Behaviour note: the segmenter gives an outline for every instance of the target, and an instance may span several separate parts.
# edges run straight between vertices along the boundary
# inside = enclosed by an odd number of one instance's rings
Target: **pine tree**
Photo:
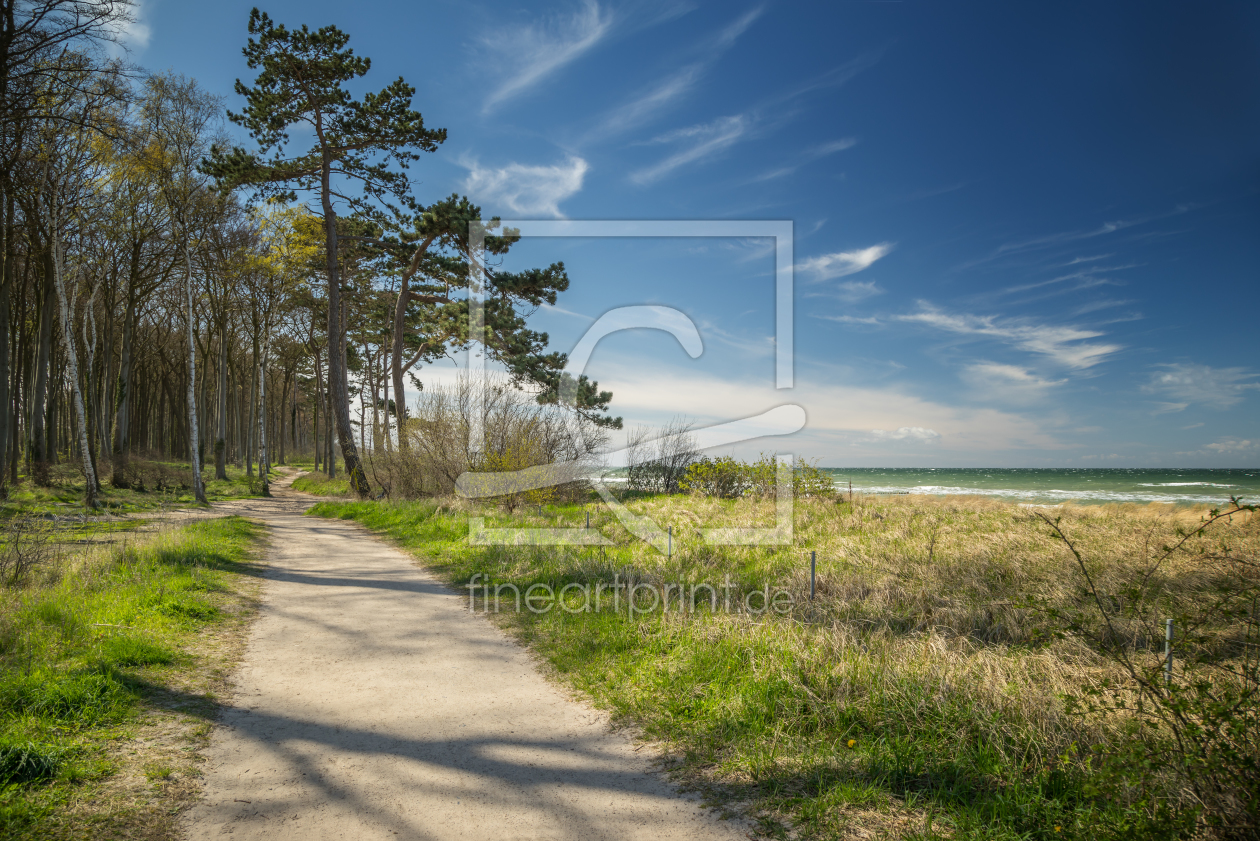
[[[329,384],[337,433],[349,482],[362,498],[371,492],[351,430],[348,381],[342,342],[336,200],[371,218],[392,200],[407,202],[408,180],[404,170],[424,151],[433,151],[446,139],[445,129],[426,129],[421,114],[410,107],[415,90],[400,77],[380,92],[355,99],[342,85],[369,72],[370,58],[358,56],[347,45],[350,37],[335,27],[287,29],[256,8],[250,12],[248,44],[243,51],[251,70],[260,70],[252,88],[237,80],[235,90],[248,101],[242,113],[229,113],[228,118],[247,129],[260,148],[256,153],[237,147],[228,152],[217,149],[204,166],[226,188],[252,184],[262,196],[295,199],[298,191],[318,194],[326,238],[328,293]],[[314,131],[314,144],[304,153],[286,155],[291,127],[304,124]],[[353,195],[349,189],[357,184],[362,193]]]

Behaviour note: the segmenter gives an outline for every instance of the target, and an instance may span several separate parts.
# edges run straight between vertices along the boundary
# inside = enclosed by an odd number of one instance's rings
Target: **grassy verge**
[[[348,479],[341,475],[331,479],[323,472],[309,472],[301,475],[293,482],[292,489],[302,492],[322,496],[349,496],[351,492],[349,486]]]
[[[766,834],[811,838],[869,837],[1026,839],[1179,837],[1190,827],[1152,802],[1175,805],[1182,794],[1155,769],[1133,768],[1118,798],[1096,770],[1123,733],[1120,717],[1072,715],[1069,700],[1122,675],[1081,637],[1059,633],[1053,612],[1082,606],[1082,581],[1065,546],[1026,507],[980,500],[900,498],[840,504],[816,499],[798,502],[793,547],[718,547],[706,545],[697,532],[702,526],[772,524],[770,503],[670,498],[638,500],[630,508],[674,529],[674,555],[669,558],[633,540],[602,510],[592,510],[592,524],[617,542],[609,548],[469,546],[466,509],[432,502],[321,502],[312,514],[356,520],[392,538],[456,587],[465,588],[473,575],[518,587],[642,583],[687,585],[730,582],[729,602],[757,607],[766,588],[790,593],[792,605],[785,613],[698,609],[627,615],[624,592],[616,613],[606,591],[601,610],[592,610],[580,590],[571,591],[565,609],[511,611],[513,595],[505,589],[501,619],[566,681],[662,745],[683,780],[760,818]],[[1143,547],[1157,546],[1197,519],[1199,513],[1160,507],[1062,507],[1055,513],[1095,565],[1094,576],[1109,592],[1124,593],[1125,582],[1145,571]],[[1153,611],[1174,611],[1226,585],[1208,572],[1216,540],[1253,557],[1260,544],[1260,519],[1243,515],[1159,570]],[[482,509],[488,526],[579,526],[587,512],[576,506],[510,516]],[[809,600],[809,550],[818,552],[817,599]]]
[[[103,479],[101,496],[102,514],[125,514],[192,505],[194,501],[189,484],[191,480],[189,463],[146,461],[133,459],[130,472],[134,486],[129,488],[117,488],[110,484],[106,474]],[[7,495],[0,501],[0,518],[25,513],[63,515],[77,514],[83,511],[84,488],[82,475],[71,465],[58,465],[51,473],[51,485],[40,487],[25,477],[16,485],[9,487]],[[229,465],[226,470],[228,478],[224,480],[213,479],[213,465],[205,471],[207,499],[211,502],[259,496],[260,490],[257,478],[248,476],[244,469]]]
[[[221,691],[252,607],[257,578],[251,552],[261,536],[260,527],[236,516],[196,522],[63,558],[34,571],[25,585],[0,591],[0,838],[46,839],[95,837],[174,838],[177,808],[192,795],[196,750],[208,735],[216,691]]]

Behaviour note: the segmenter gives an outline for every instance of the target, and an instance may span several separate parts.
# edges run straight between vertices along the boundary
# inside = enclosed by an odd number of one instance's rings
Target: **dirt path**
[[[272,542],[262,608],[236,681],[237,693],[211,740],[202,801],[182,821],[189,839],[572,839],[734,839],[747,837],[745,827],[719,820],[661,779],[625,737],[610,731],[604,716],[567,698],[538,674],[523,650],[405,556],[352,524],[302,517],[312,498],[280,487],[275,499],[218,504],[215,509],[259,518],[270,526]]]

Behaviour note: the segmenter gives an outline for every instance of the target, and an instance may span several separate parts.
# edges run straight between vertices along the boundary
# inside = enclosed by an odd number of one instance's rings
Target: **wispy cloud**
[[[1130,220],[1118,220],[1105,222],[1094,228],[1083,230],[1061,232],[1002,244],[995,251],[993,256],[999,256],[1084,240],[1090,239],[1112,233],[1148,221],[1142,218]]]
[[[683,67],[670,76],[659,81],[649,89],[628,102],[618,107],[605,116],[598,126],[585,137],[587,141],[619,133],[636,126],[641,126],[654,115],[680,99],[691,90],[702,76],[706,65],[697,63]]]
[[[583,158],[570,157],[564,163],[547,166],[538,166],[513,163],[501,168],[482,167],[476,160],[466,160],[461,163],[470,171],[464,183],[464,191],[489,205],[492,212],[499,212],[499,206],[521,216],[547,216],[563,218],[559,203],[580,191],[589,165]]]
[[[745,13],[699,46],[700,59],[685,65],[656,82],[627,102],[609,112],[585,138],[587,142],[641,126],[689,93],[724,53],[734,46],[738,39],[765,10],[760,6]]]
[[[816,317],[847,324],[881,325],[881,321],[876,317],[858,317],[846,315],[833,316],[829,315],[817,315]]]
[[[106,51],[111,57],[120,58],[126,53],[145,50],[149,45],[152,35],[152,30],[149,24],[145,22],[146,0],[135,0],[129,9],[124,9],[125,15],[114,22],[108,29],[115,40],[106,43]]]
[[[1146,393],[1169,397],[1170,401],[1157,403],[1157,414],[1181,411],[1193,404],[1219,409],[1227,409],[1241,402],[1249,391],[1260,390],[1260,382],[1255,381],[1260,375],[1241,367],[1219,368],[1191,363],[1172,363],[1158,366],[1142,389]]]
[[[650,143],[680,144],[687,146],[657,164],[637,171],[630,176],[631,181],[638,184],[651,183],[685,165],[705,161],[728,149],[736,143],[764,133],[772,129],[776,123],[783,126],[792,114],[790,107],[797,100],[815,91],[842,85],[879,60],[880,53],[868,53],[768,100],[740,114],[717,118],[712,121],[672,131],[654,138]]]
[[[1001,245],[987,255],[964,264],[964,268],[977,265],[1001,258],[1038,250],[1063,246],[1104,236],[1136,226],[1182,214],[1194,209],[1193,206],[1182,204],[1169,211],[1128,219],[1120,219],[1104,222],[1094,227],[1061,232],[1008,242]],[[1069,266],[1101,259],[1111,255],[1076,258],[1065,265]]]
[[[842,86],[864,71],[874,66],[882,57],[884,50],[880,49],[868,52],[834,68],[805,81],[799,85],[790,89],[777,98],[777,102],[786,102],[820,90]]]
[[[836,297],[846,303],[856,303],[884,293],[884,290],[872,281],[845,281],[836,286]]]
[[[1108,258],[1115,255],[1111,253],[1106,254],[1089,256],[1079,256],[1062,265],[1062,267],[1068,267],[1084,263],[1092,262]]]
[[[940,439],[941,435],[933,429],[921,427],[900,427],[895,430],[887,430],[875,429],[870,431],[874,439],[882,441],[909,441],[921,443],[930,443]]]
[[[1134,302],[1130,300],[1106,299],[1100,299],[1095,301],[1082,304],[1073,309],[1071,314],[1074,316],[1080,316],[1106,309],[1114,307],[1127,305]]]
[[[921,312],[896,316],[896,320],[918,323],[958,335],[990,338],[1032,353],[1048,357],[1064,367],[1080,370],[1099,364],[1112,354],[1122,349],[1122,345],[1084,342],[1102,336],[1103,332],[1067,325],[1051,325],[1039,324],[1026,319],[1001,319],[996,316],[945,313],[924,302],[920,302]]]
[[[1225,438],[1206,445],[1206,449],[1210,450],[1218,454],[1242,453],[1260,448],[1260,441],[1254,441],[1246,439],[1230,438]]]
[[[820,159],[852,147],[857,144],[857,140],[853,138],[845,138],[816,146],[806,150],[799,154],[792,163],[763,173],[752,179],[752,183],[771,180],[792,175],[802,167]]]
[[[1052,380],[1046,379],[1025,368],[1019,366],[988,361],[982,361],[967,365],[960,376],[986,399],[1009,403],[1031,403],[1043,399],[1052,388],[1066,383],[1066,379]]]
[[[578,9],[531,25],[505,27],[481,37],[481,46],[496,67],[500,82],[483,104],[482,114],[489,112],[509,98],[524,93],[588,52],[610,34],[615,19],[611,10],[601,8],[595,0],[585,0]]]
[[[652,143],[687,143],[686,147],[653,166],[637,171],[630,176],[631,181],[640,185],[651,183],[685,165],[704,161],[716,156],[737,142],[749,129],[751,121],[745,114],[718,118],[712,122],[673,131],[654,139]]]
[[[854,274],[864,270],[889,253],[894,248],[894,243],[881,243],[870,247],[822,255],[808,259],[796,265],[796,270],[812,276],[814,283]]]

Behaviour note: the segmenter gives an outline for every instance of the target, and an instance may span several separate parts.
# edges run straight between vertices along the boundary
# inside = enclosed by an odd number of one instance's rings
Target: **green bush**
[[[726,456],[715,459],[704,458],[691,464],[684,473],[678,485],[682,491],[708,497],[730,499],[744,496],[771,497],[776,496],[778,466],[776,456],[763,454],[755,463],[742,462]],[[833,481],[813,463],[798,458],[791,469],[794,496],[827,496],[834,493]]]

